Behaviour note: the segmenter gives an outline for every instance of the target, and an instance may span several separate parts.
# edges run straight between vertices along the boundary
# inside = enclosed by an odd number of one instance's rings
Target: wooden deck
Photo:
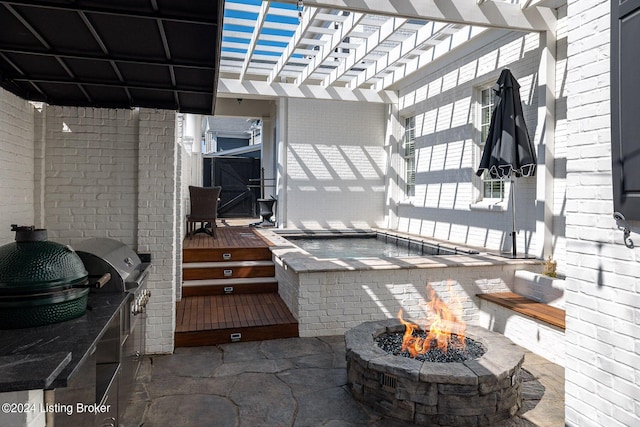
[[[249,226],[218,226],[215,239],[203,233],[183,240],[183,280],[182,299],[176,303],[176,324],[175,343],[176,347],[208,345],[240,341],[250,341],[298,336],[298,323],[278,294],[274,267],[270,250],[270,242],[266,241]]]

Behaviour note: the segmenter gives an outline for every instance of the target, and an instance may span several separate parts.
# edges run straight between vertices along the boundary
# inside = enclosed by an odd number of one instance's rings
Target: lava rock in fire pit
[[[438,348],[435,340],[432,341],[429,349],[424,353],[414,357],[406,350],[402,351],[403,333],[401,332],[384,333],[374,339],[377,345],[389,354],[411,358],[421,361],[446,363],[457,362],[461,362],[480,358],[486,351],[481,344],[467,337],[464,338],[464,349],[461,344],[460,337],[456,335],[451,335],[451,341],[446,352]],[[422,330],[413,336],[425,339],[427,334]]]

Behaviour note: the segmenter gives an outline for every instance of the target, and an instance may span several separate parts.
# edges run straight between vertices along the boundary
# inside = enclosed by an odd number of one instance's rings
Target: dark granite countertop
[[[129,293],[107,294],[93,293],[89,295],[87,312],[81,317],[63,322],[38,327],[9,330],[0,330],[0,392],[65,387],[69,378],[73,376],[81,362],[88,356],[90,351],[104,332],[108,324],[114,317],[130,295]],[[37,372],[33,366],[38,366]]]

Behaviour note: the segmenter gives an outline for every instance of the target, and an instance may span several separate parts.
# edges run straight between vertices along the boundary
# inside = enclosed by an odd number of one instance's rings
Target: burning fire
[[[430,301],[427,303],[428,315],[427,323],[422,330],[427,331],[426,339],[413,334],[421,329],[416,324],[406,321],[402,317],[402,310],[399,311],[398,316],[399,320],[405,325],[405,329],[402,346],[402,351],[408,351],[412,357],[424,354],[432,348],[436,347],[446,354],[450,345],[460,349],[464,351],[465,339],[464,341],[466,325],[462,320],[462,307],[459,300],[452,291],[451,284],[448,287],[450,294],[455,295],[450,307],[442,301],[431,286],[427,284],[427,289]],[[457,336],[457,340],[452,340],[453,335]]]

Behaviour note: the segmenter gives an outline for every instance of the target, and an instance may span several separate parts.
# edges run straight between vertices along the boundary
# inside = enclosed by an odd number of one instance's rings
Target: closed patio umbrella
[[[537,162],[533,144],[530,139],[524,119],[521,100],[519,91],[520,85],[508,69],[504,69],[493,89],[495,93],[495,101],[486,142],[477,175],[481,176],[486,169],[492,178],[512,178],[511,190],[512,204],[512,252],[514,259],[516,256],[515,201],[515,186],[512,177],[534,176]]]

